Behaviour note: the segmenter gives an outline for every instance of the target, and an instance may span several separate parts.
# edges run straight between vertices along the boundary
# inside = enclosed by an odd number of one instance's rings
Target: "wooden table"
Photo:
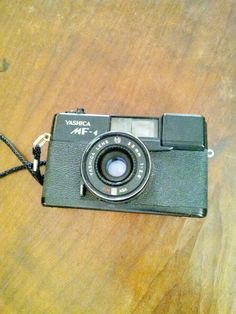
[[[147,115],[160,115],[165,112],[203,114],[208,121],[209,145],[215,152],[215,157],[209,161],[209,213],[206,219],[194,219],[70,209],[44,208],[40,205],[41,188],[25,170],[0,180],[0,313],[170,313],[236,313],[236,230],[235,226],[236,210],[236,109],[235,100],[236,66],[235,57],[236,43],[235,36],[236,14],[235,1],[137,1],[15,1],[1,0],[0,8],[0,131],[7,136],[30,158],[32,141],[40,134],[50,130],[53,114],[84,105],[88,113],[106,114]],[[18,164],[17,160],[4,145],[0,143],[0,170]]]

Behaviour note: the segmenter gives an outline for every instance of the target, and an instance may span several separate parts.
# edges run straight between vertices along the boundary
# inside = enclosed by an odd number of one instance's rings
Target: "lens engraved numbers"
[[[119,189],[119,194],[126,193],[127,193],[128,190],[127,187],[123,187]]]
[[[139,166],[138,175],[137,173],[137,178],[140,179],[143,177],[144,173],[144,163],[140,163]]]
[[[135,152],[138,157],[141,157],[141,154],[138,148],[135,144],[130,141],[129,140],[128,145],[134,152]]]

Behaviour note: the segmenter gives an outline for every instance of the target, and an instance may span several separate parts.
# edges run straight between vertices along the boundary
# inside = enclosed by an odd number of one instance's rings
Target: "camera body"
[[[161,117],[117,116],[85,114],[82,108],[74,111],[56,114],[53,121],[43,188],[42,204],[46,206],[82,208],[170,215],[194,217],[205,217],[207,212],[207,183],[208,165],[207,132],[206,123],[204,117],[197,115],[165,114]]]

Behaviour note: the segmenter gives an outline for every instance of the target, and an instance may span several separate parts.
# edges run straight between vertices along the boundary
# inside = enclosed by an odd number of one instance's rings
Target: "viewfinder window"
[[[111,119],[111,130],[114,131],[128,132],[137,137],[146,137],[153,138],[157,137],[158,131],[158,119],[135,118],[115,118],[115,117]]]

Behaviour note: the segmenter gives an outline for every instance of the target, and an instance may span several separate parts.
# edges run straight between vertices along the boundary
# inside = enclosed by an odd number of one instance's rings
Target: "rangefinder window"
[[[112,117],[111,120],[111,131],[113,131],[128,132],[137,137],[139,137],[156,138],[158,134],[157,132],[158,128],[158,119],[144,118],[126,118]]]

